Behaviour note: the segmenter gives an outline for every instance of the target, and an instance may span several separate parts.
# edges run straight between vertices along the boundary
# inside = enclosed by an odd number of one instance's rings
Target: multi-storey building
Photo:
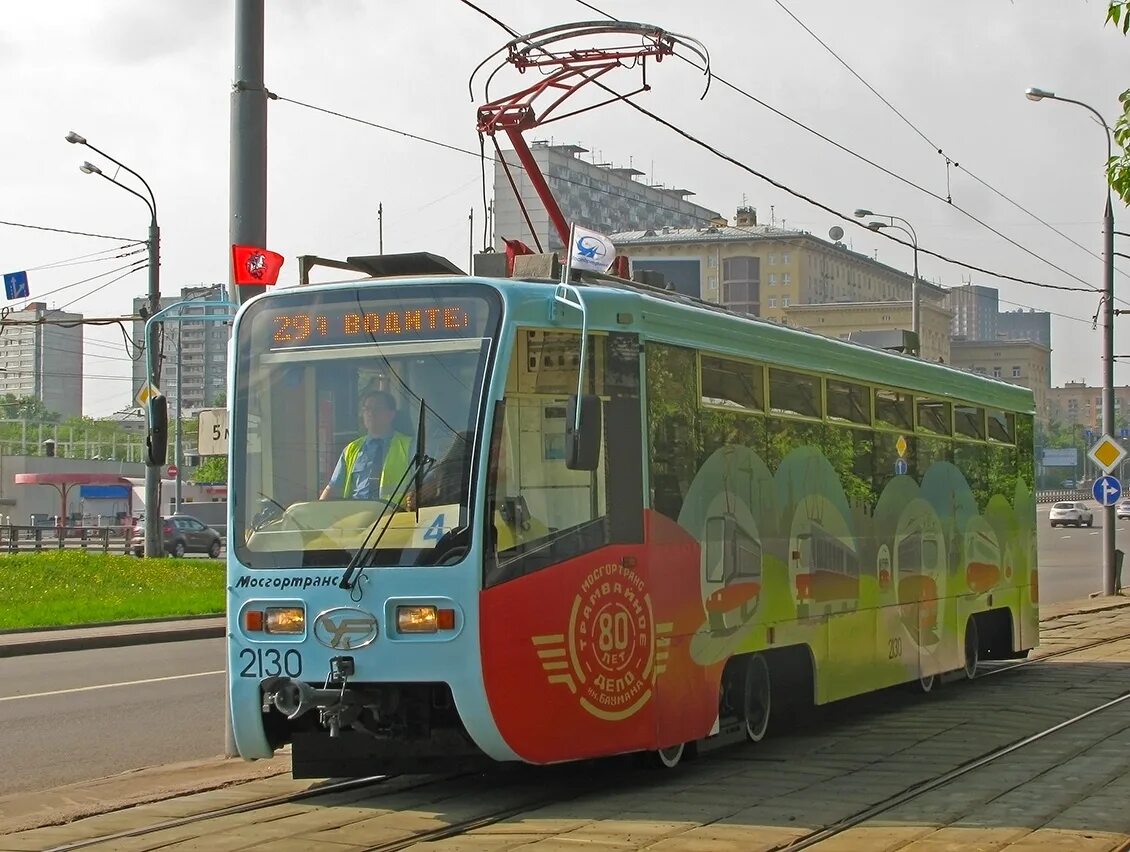
[[[827,303],[791,305],[784,310],[788,324],[813,331],[826,336],[870,342],[866,333],[897,329],[910,329],[912,325],[912,305],[910,301],[890,301],[886,302]],[[951,361],[950,342],[950,330],[951,314],[940,303],[924,301],[921,305],[919,343],[919,357],[925,360],[947,363]]]
[[[635,179],[645,174],[636,169],[587,162],[577,156],[588,151],[576,145],[557,145],[534,141],[530,149],[567,221],[606,234],[629,229],[669,226],[676,227],[696,227],[719,217],[717,213],[686,200],[693,192],[689,190],[649,185]],[[505,249],[501,239],[518,239],[535,249],[539,243],[544,251],[561,251],[562,243],[515,152],[507,149],[501,153],[510,174],[501,161],[496,161],[494,177],[493,240],[496,250]],[[527,222],[510,182],[512,177],[534,229]]]
[[[952,326],[952,336],[968,340],[993,340],[997,338],[998,320],[999,291],[994,288],[977,285],[966,284],[961,286],[951,288],[947,291],[945,301],[946,307],[953,313]]]
[[[754,208],[740,207],[734,225],[708,224],[691,228],[653,228],[612,234],[617,250],[631,257],[633,270],[660,271],[671,286],[682,293],[724,305],[728,308],[786,324],[791,306],[910,301],[913,277],[838,243],[833,244],[806,231],[758,224]],[[922,306],[941,303],[945,291],[932,283],[919,281]]]
[[[1066,382],[1064,386],[1050,388],[1048,395],[1048,420],[1068,424],[1075,424],[1097,431],[1101,430],[1103,409],[1102,400],[1102,389],[1082,382]],[[1115,422],[1117,426],[1130,422],[1130,386],[1116,386],[1114,390]]]
[[[999,313],[997,317],[997,337],[1012,340],[1030,340],[1051,348],[1051,315],[1047,312],[1030,309],[1026,311],[1019,309],[1018,310]]]
[[[83,395],[83,339],[82,314],[48,309],[45,303],[29,303],[23,310],[13,312],[4,319],[0,343],[0,394],[11,394],[18,397],[31,396],[41,400],[46,409],[66,417],[81,416]]]
[[[1034,341],[998,340],[991,341],[952,340],[950,346],[952,365],[1028,388],[1034,391],[1037,419],[1047,420],[1050,383],[1050,348]]]
[[[181,392],[180,407],[183,416],[196,409],[214,406],[225,390],[227,366],[227,342],[230,335],[230,326],[227,322],[186,320],[178,322],[171,319],[164,326],[164,336],[160,388],[169,401],[170,411],[178,410],[177,381],[179,371]],[[183,288],[179,296],[161,297],[161,308],[183,301],[198,301],[201,306],[183,309],[183,316],[227,313],[226,308],[208,306],[209,302],[223,301],[225,292],[223,284]],[[134,392],[144,384],[146,379],[146,359],[140,358],[133,366]],[[136,344],[141,345],[144,337],[144,322],[135,319],[133,326],[133,336]],[[149,305],[146,298],[134,298],[134,313]]]

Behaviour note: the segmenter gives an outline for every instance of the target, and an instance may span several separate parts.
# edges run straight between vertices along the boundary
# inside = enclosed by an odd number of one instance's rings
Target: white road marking
[[[1061,540],[1066,540],[1071,538],[1071,536],[1069,535],[1061,535]]]
[[[113,683],[28,694],[0,697],[0,702],[47,697],[112,688],[126,687],[184,679],[225,674],[223,670],[203,672],[144,679],[134,681]]]

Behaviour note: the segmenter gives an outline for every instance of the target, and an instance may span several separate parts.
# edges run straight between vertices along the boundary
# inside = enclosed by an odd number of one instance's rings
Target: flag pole
[[[568,244],[566,247],[566,262],[562,271],[562,284],[569,284],[571,277],[575,224],[570,222]]]

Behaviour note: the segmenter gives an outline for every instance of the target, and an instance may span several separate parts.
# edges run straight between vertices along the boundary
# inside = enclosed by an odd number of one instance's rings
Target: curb
[[[224,618],[224,612],[168,617],[158,617],[98,622],[94,623],[7,629],[0,630],[0,643],[6,635],[40,633],[47,634],[68,631],[139,625],[146,625],[173,624],[183,622],[190,622]]]
[[[219,638],[226,636],[226,624],[192,624],[172,629],[156,629],[87,635],[63,636],[45,636],[24,641],[5,643],[0,640],[0,658],[45,654],[83,650]]]

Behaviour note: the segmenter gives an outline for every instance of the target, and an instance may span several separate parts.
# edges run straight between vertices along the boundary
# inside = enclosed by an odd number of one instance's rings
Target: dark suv
[[[222,549],[222,542],[219,533],[192,516],[179,514],[161,518],[162,539],[164,550],[172,556],[180,557],[188,553],[205,553],[214,558],[218,558]],[[134,528],[132,547],[134,554],[140,558],[144,553],[144,520]]]

